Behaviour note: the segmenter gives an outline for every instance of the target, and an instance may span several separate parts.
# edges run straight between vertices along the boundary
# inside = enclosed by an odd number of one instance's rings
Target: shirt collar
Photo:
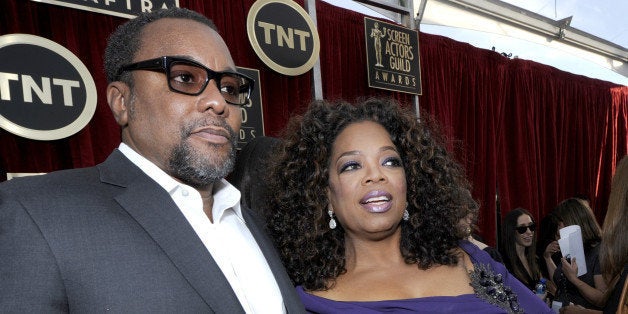
[[[119,150],[134,164],[138,167],[165,190],[175,201],[180,208],[177,200],[173,196],[178,189],[183,189],[197,193],[200,200],[200,193],[195,189],[176,180],[152,162],[144,157],[122,142],[119,147]],[[241,195],[239,190],[232,185],[225,179],[222,179],[215,183],[213,189],[213,199],[212,216],[217,223],[227,209],[232,208],[238,217],[243,220],[240,204]]]

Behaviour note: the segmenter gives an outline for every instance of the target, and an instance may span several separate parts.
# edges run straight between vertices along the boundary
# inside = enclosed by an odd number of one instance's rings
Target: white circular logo
[[[81,130],[92,118],[96,110],[97,96],[94,80],[85,66],[74,54],[64,47],[49,39],[27,34],[10,34],[0,36],[0,66],[0,127],[16,135],[35,140],[56,140],[70,136]]]
[[[259,0],[250,8],[247,19],[247,32],[249,40],[258,57],[270,68],[282,74],[296,76],[309,71],[314,65],[319,57],[320,43],[317,30],[314,23],[306,11],[292,0]]]

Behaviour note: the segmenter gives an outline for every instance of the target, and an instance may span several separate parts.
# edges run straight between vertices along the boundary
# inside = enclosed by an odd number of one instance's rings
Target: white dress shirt
[[[144,172],[167,191],[210,253],[224,274],[244,309],[248,313],[286,313],[280,290],[264,256],[243,219],[240,204],[240,191],[223,179],[214,184],[212,213],[213,224],[205,214],[200,193],[193,188],[177,181],[147,159],[137,153],[126,144],[121,143],[119,147],[120,151]]]

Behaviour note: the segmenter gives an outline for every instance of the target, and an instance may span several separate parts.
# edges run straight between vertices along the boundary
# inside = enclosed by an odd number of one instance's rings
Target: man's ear
[[[128,118],[129,114],[127,105],[130,100],[130,93],[128,85],[120,81],[116,81],[111,83],[107,86],[106,93],[108,103],[114,117],[118,124],[122,127],[126,126],[128,122]]]

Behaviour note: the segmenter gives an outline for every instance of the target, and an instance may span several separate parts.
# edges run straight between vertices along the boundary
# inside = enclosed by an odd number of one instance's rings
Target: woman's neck
[[[346,266],[347,271],[377,267],[390,267],[394,265],[406,264],[400,250],[400,240],[399,236],[393,236],[388,239],[377,241],[372,241],[361,239],[355,239],[345,238]]]

